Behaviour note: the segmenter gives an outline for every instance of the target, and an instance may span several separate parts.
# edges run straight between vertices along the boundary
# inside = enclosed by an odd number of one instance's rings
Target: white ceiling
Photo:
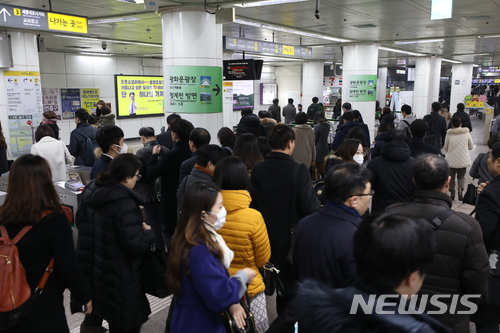
[[[452,19],[430,21],[431,0],[320,0],[320,19],[314,18],[315,0],[309,0],[304,2],[248,8],[236,8],[237,18],[304,30],[315,33],[352,40],[356,42],[378,43],[383,46],[431,55],[439,55],[445,58],[485,66],[500,66],[500,38],[479,38],[483,36],[500,34],[500,0],[454,0]],[[130,4],[114,0],[0,0],[0,4],[6,4],[37,8],[70,14],[86,16],[90,19],[133,16],[141,20],[110,24],[101,24],[89,25],[89,34],[99,40],[54,37],[54,33],[42,32],[47,50],[70,52],[97,52],[137,56],[154,56],[161,57],[161,47],[120,43],[119,41],[150,43],[161,45],[161,18],[157,13],[145,11],[142,4]],[[313,46],[313,59],[338,62],[342,62],[342,53],[341,44],[321,39],[302,36],[232,23],[224,24],[223,33],[226,36],[272,41],[294,45]],[[379,51],[379,65],[397,65],[398,60],[405,59],[407,64],[415,64],[415,57],[387,51]],[[169,1],[159,0],[160,6],[203,5],[203,0]],[[235,3],[247,2],[250,0],[232,1],[207,0],[208,6],[213,12],[217,6],[228,7]],[[395,45],[394,41],[443,38],[443,42]],[[108,42],[107,51],[102,51],[100,39],[114,40],[118,42]],[[362,24],[372,24],[376,27],[364,28],[353,27]],[[283,62],[278,59],[266,58],[266,62]]]

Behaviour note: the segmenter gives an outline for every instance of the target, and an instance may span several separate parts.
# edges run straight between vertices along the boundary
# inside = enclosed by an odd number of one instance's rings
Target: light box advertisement
[[[117,106],[117,119],[157,116],[162,116],[164,113],[164,80],[162,76],[139,76],[115,75],[116,104]]]
[[[239,111],[244,108],[254,108],[254,81],[233,81],[233,111]]]

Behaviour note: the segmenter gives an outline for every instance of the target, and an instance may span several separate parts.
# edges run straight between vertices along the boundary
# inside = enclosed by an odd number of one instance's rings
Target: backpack
[[[409,121],[403,120],[402,121],[407,124],[407,126],[403,131],[403,132],[408,139],[412,139],[411,138],[410,123],[407,122]]]
[[[54,265],[54,258],[52,258],[33,295],[31,289],[27,281],[26,272],[20,260],[18,247],[16,245],[21,239],[33,226],[26,226],[11,240],[4,226],[0,226],[0,323],[0,331],[14,327],[20,320],[26,316],[37,298],[41,294]]]
[[[153,195],[159,200],[161,196],[161,176],[160,176],[153,179],[149,179],[150,182],[149,185],[153,192]],[[147,150],[152,154],[154,146],[147,146],[143,148]],[[161,149],[164,154],[169,151],[169,149],[161,145]],[[159,155],[159,159],[161,159],[163,155]]]
[[[98,146],[96,140],[92,140],[87,136],[77,131],[74,132],[80,135],[86,139],[85,143],[85,147],[81,156],[84,162],[85,166],[87,166],[91,167],[95,164],[96,158],[94,152],[97,147],[98,149]]]

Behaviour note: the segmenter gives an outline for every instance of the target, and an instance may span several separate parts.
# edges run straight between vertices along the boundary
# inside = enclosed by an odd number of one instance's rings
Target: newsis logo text
[[[365,314],[393,314],[397,313],[402,314],[420,314],[425,313],[431,315],[435,315],[447,313],[454,314],[474,314],[478,308],[476,304],[471,301],[473,299],[479,300],[481,295],[476,295],[472,294],[468,295],[446,294],[434,295],[430,297],[427,295],[415,295],[410,298],[405,295],[402,296],[393,294],[385,295],[370,295],[367,300],[361,295],[354,295],[353,301],[350,310],[350,314],[361,314],[360,310]],[[434,310],[426,311],[426,309],[429,304],[438,309]],[[461,304],[463,310],[457,312],[457,305]]]

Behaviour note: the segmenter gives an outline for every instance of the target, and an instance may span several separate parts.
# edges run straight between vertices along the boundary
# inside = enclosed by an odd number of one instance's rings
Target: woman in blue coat
[[[251,282],[255,276],[255,272],[248,268],[243,269],[230,278],[227,270],[235,254],[227,247],[222,237],[215,232],[225,224],[226,211],[222,204],[222,196],[214,184],[196,183],[187,190],[182,204],[177,227],[172,242],[167,280],[174,295],[175,309],[173,313],[171,333],[199,332],[226,333],[221,312],[229,310],[239,327],[243,327],[245,314],[238,302],[247,289],[247,283]]]

